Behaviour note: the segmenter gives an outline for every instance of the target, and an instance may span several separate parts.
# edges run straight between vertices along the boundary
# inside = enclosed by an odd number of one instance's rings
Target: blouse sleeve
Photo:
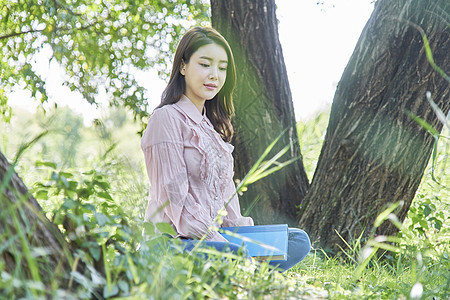
[[[252,217],[243,217],[240,210],[240,206],[238,198],[237,193],[233,193],[237,190],[232,180],[231,179],[228,188],[229,194],[235,194],[226,208],[227,214],[223,221],[223,226],[226,227],[253,226],[254,224]]]
[[[198,204],[189,192],[189,187],[187,171],[183,153],[184,147],[182,133],[182,129],[180,125],[181,120],[177,120],[171,116],[164,110],[160,110],[154,112],[142,139],[142,148],[144,153],[146,165],[152,191],[152,196],[159,200],[155,201],[163,210],[165,214],[169,218],[178,234],[186,237],[199,238],[206,234],[208,240],[212,240],[223,241],[224,239],[218,232],[214,231],[208,232],[209,227],[213,224],[213,220],[207,210]]]

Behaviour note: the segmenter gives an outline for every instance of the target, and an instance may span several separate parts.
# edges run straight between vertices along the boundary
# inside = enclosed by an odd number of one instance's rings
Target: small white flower
[[[411,299],[420,299],[422,297],[423,291],[423,285],[419,282],[417,282],[412,288],[410,294]]]

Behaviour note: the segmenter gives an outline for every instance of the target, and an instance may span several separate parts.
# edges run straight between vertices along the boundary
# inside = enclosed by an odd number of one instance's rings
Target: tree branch
[[[18,36],[29,33],[40,32],[44,30],[45,29],[34,29],[30,30],[21,32],[17,32],[9,34],[2,36],[0,36],[0,40],[7,39],[13,37]]]

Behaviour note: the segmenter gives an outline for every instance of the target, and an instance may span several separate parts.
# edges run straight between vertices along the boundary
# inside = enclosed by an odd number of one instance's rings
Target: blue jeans
[[[294,228],[288,228],[288,240],[287,261],[280,261],[274,260],[269,262],[270,265],[277,267],[283,271],[285,271],[293,267],[299,262],[303,260],[310,251],[311,247],[310,239],[306,232],[300,229]]]
[[[277,260],[269,261],[269,264],[281,270],[279,271],[285,271],[293,267],[299,262],[303,260],[310,251],[311,247],[310,241],[307,233],[300,229],[294,228],[288,228],[288,242],[287,261],[279,261]],[[227,251],[235,253],[241,248],[240,245],[230,243],[210,241],[204,241],[203,243],[205,247],[213,247],[219,251]],[[182,241],[184,245],[184,250],[189,251],[194,248],[198,241],[196,240],[187,239]],[[244,255],[246,254],[244,251]]]

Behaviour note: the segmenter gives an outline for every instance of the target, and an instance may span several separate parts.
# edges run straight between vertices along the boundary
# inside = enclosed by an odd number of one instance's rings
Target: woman
[[[226,215],[222,217],[222,226],[253,226],[253,220],[249,217],[243,217],[240,212],[240,207],[233,180],[233,147],[229,143],[234,132],[230,120],[234,112],[232,96],[236,80],[235,66],[232,51],[226,40],[212,28],[195,27],[187,32],[181,40],[175,54],[170,80],[163,94],[161,103],[152,114],[141,141],[141,145],[145,156],[147,171],[151,185],[145,219],[154,223],[163,222],[170,223],[177,233],[177,237],[185,239],[198,239],[206,235],[207,245],[222,249],[228,242],[219,232],[210,229],[220,225],[216,224],[218,211],[225,207]],[[290,247],[296,254],[290,255],[296,258],[286,268],[304,258],[309,251],[310,245],[306,233],[297,229],[289,233],[304,241],[301,252]],[[237,245],[228,245],[233,251],[237,249]]]

